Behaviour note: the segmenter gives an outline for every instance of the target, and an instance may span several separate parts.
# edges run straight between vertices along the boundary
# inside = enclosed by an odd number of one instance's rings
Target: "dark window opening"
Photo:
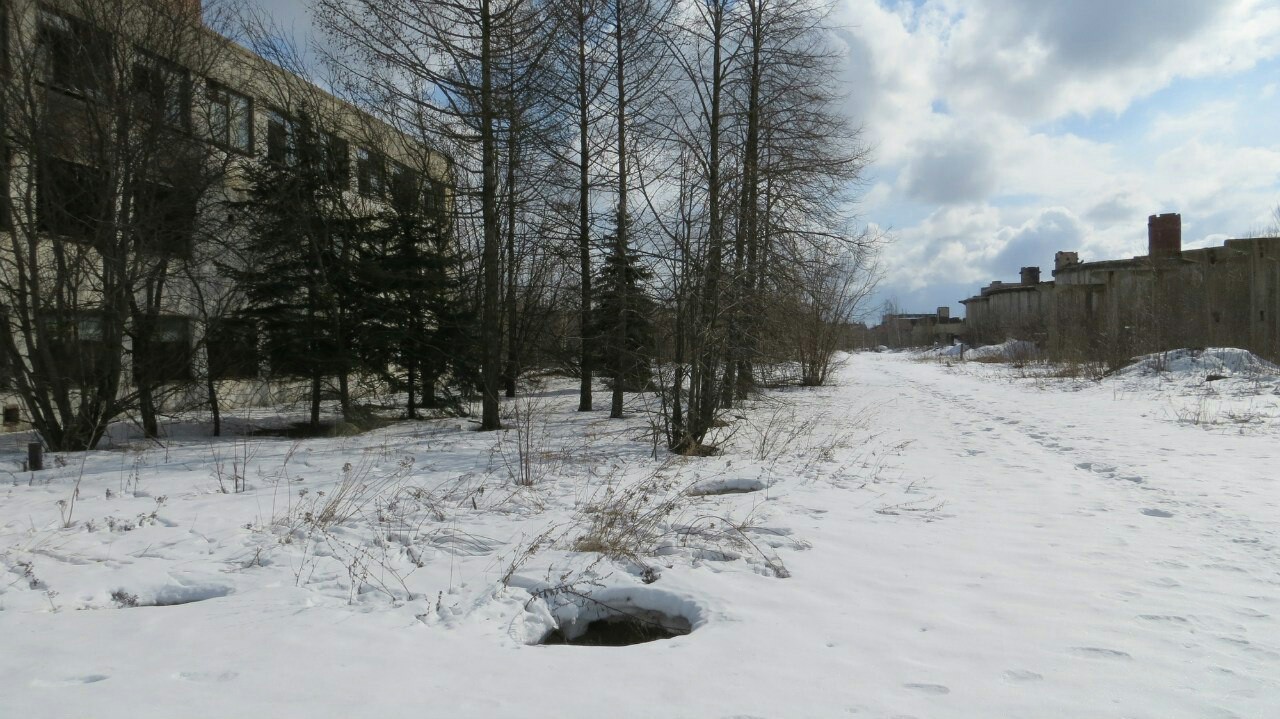
[[[37,204],[39,227],[44,231],[78,240],[89,240],[102,224],[109,222],[110,214],[107,209],[111,197],[103,173],[93,168],[46,156],[40,164],[37,191]]]
[[[320,132],[320,149],[322,156],[325,178],[329,185],[336,188],[343,189],[348,188],[350,176],[349,142],[330,132]]]
[[[276,377],[305,377],[311,375],[317,363],[316,357],[328,356],[329,348],[324,340],[314,337],[307,333],[302,323],[271,327],[266,334],[266,351],[270,374]]]
[[[41,8],[38,35],[41,62],[45,82],[52,87],[78,95],[97,97],[107,90],[111,68],[111,38],[109,34],[94,28],[84,21],[57,13],[47,8]]]
[[[191,376],[191,323],[189,318],[178,316],[152,316],[140,319],[135,327],[135,335],[133,345],[133,365],[135,381],[140,382],[159,383],[190,380]]]
[[[228,318],[214,321],[210,325],[205,337],[205,344],[210,376],[216,379],[248,379],[257,378],[259,370],[258,333],[255,325],[251,320],[236,318]]]
[[[133,69],[133,92],[139,111],[153,120],[176,129],[187,130],[190,126],[190,78],[186,70],[173,63],[140,51],[142,59],[135,63]]]
[[[1212,319],[1215,324],[1221,323],[1221,312],[1214,309],[1211,313]]]
[[[272,111],[268,117],[267,132],[267,161],[283,165],[291,165],[297,162],[297,124],[295,120],[277,111]]]
[[[421,208],[422,188],[419,173],[399,162],[394,162],[392,168],[390,183],[390,200],[397,211],[407,214],[417,214]]]
[[[0,229],[8,229],[12,227],[11,218],[11,213],[13,201],[11,193],[10,176],[10,171],[12,156],[10,148],[4,143],[4,139],[0,135]]]
[[[253,147],[253,124],[252,101],[249,97],[233,91],[217,83],[210,81],[208,85],[208,127],[211,140],[219,146],[251,155]]]
[[[46,336],[54,363],[53,371],[60,373],[65,380],[83,384],[107,367],[107,355],[104,330],[104,317],[98,312],[83,311],[69,313],[63,316],[46,316],[43,320]]]
[[[196,215],[196,199],[192,193],[174,187],[152,182],[142,182],[134,193],[133,232],[141,250],[162,256],[187,258],[191,256]]]
[[[446,214],[446,195],[444,183],[432,180],[427,186],[424,199],[425,203],[424,212],[427,218],[431,219],[439,226],[444,226]]]
[[[367,197],[382,198],[385,193],[385,161],[381,155],[363,147],[357,150],[357,181],[359,193]]]
[[[0,3],[0,72],[7,76],[10,70],[9,49],[9,2],[6,0]]]

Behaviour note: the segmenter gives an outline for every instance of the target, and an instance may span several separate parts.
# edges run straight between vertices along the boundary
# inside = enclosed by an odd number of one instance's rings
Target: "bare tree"
[[[131,408],[140,408],[146,434],[156,436],[157,388],[190,372],[190,327],[173,313],[182,298],[174,296],[175,270],[190,254],[198,208],[225,172],[226,152],[206,139],[192,116],[192,88],[211,74],[228,53],[225,40],[210,30],[226,18],[216,7],[154,0],[70,0],[56,7],[22,0],[8,4],[10,75],[4,84],[5,142],[11,153],[10,190],[3,197],[11,227],[0,263],[0,300],[6,308],[3,353],[35,427],[54,450],[86,449],[97,445],[109,422]],[[124,374],[133,371],[133,389]]]
[[[409,118],[420,124],[414,130],[425,144],[437,139],[458,142],[458,180],[478,179],[471,191],[480,205],[479,230],[482,279],[481,285],[482,403],[481,430],[500,429],[498,394],[503,366],[501,325],[501,218],[498,211],[501,98],[495,76],[503,69],[504,56],[527,57],[537,54],[521,41],[537,39],[507,28],[522,25],[527,19],[528,0],[470,0],[461,3],[444,0],[318,0],[316,15],[321,25],[345,54],[343,69],[362,82],[394,124]]]

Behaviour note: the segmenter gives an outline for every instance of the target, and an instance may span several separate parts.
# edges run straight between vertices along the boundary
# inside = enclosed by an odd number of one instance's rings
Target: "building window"
[[[55,360],[55,366],[63,371],[63,377],[72,382],[83,382],[94,376],[99,368],[105,367],[107,358],[104,334],[104,318],[99,312],[81,311],[59,316],[46,316],[43,321],[51,352]]]
[[[390,200],[397,211],[406,214],[417,214],[421,208],[421,202],[422,188],[418,172],[399,162],[393,162],[389,186],[390,192]]]
[[[141,182],[134,194],[132,229],[141,249],[155,255],[186,258],[191,256],[197,204],[193,193],[175,187],[153,182]]]
[[[189,73],[178,65],[140,50],[140,59],[133,65],[133,88],[135,101],[140,112],[172,128],[186,130],[190,128],[190,82]]]
[[[259,373],[258,335],[256,325],[250,320],[239,318],[226,318],[217,320],[211,323],[205,337],[205,344],[210,376],[216,379],[252,379],[257,377]]]
[[[253,107],[251,98],[214,82],[209,81],[207,96],[209,105],[208,120],[210,139],[219,146],[251,155],[253,147]]]
[[[9,2],[6,0],[0,3],[0,71],[7,76],[10,70],[9,47]]]
[[[12,200],[10,180],[10,169],[12,158],[11,151],[0,132],[0,229],[12,229],[11,219]]]
[[[385,195],[385,161],[381,155],[366,148],[360,147],[357,152],[357,177],[358,191],[366,197],[381,198]]]
[[[343,189],[349,187],[350,173],[350,160],[349,143],[335,134],[323,131],[319,133],[320,139],[320,148],[326,181],[333,187]]]
[[[135,381],[139,382],[160,383],[189,380],[191,376],[191,323],[189,318],[180,316],[151,316],[140,320],[135,329],[136,334],[133,349],[133,365]]]
[[[47,8],[41,8],[38,33],[39,57],[45,81],[48,85],[67,92],[88,97],[99,97],[107,89],[109,74],[113,65],[111,61],[111,39],[109,34],[94,28],[84,21],[59,14]]]
[[[440,226],[445,224],[447,204],[445,187],[444,183],[433,180],[428,183],[424,193],[424,213],[427,218],[432,220]]]
[[[268,116],[267,131],[267,160],[281,165],[291,165],[297,162],[297,125],[296,121],[280,112],[272,110]]]
[[[40,164],[37,191],[37,204],[39,227],[44,231],[74,239],[85,240],[91,238],[101,224],[109,221],[107,206],[109,195],[103,174],[96,169],[59,159],[46,157]]]

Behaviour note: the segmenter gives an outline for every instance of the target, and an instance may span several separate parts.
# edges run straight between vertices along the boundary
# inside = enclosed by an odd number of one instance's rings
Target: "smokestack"
[[[1037,266],[1022,267],[1020,271],[1020,276],[1021,284],[1026,285],[1037,285],[1040,281],[1040,268]]]
[[[1160,257],[1168,258],[1181,256],[1181,222],[1180,215],[1176,213],[1166,213],[1158,215],[1150,215],[1148,221],[1149,255],[1152,259]]]

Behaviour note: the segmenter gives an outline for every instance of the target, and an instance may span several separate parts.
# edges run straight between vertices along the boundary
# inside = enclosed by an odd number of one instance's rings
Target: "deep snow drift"
[[[922,362],[905,353],[849,356],[833,387],[779,392],[731,413],[719,457],[654,457],[649,421],[639,396],[627,421],[579,413],[570,383],[551,384],[510,407],[512,430],[488,434],[467,432],[458,420],[399,424],[358,437],[299,441],[266,438],[186,439],[52,459],[44,473],[13,473],[0,491],[0,717],[419,717],[601,717],[1266,717],[1280,709],[1280,484],[1276,482],[1280,407],[1274,381],[1231,367],[1227,380],[1171,382],[1167,373],[1121,375],[1099,382],[1061,379],[1000,365]],[[625,647],[538,645],[555,630],[570,638],[619,613],[670,626],[675,637]]]

